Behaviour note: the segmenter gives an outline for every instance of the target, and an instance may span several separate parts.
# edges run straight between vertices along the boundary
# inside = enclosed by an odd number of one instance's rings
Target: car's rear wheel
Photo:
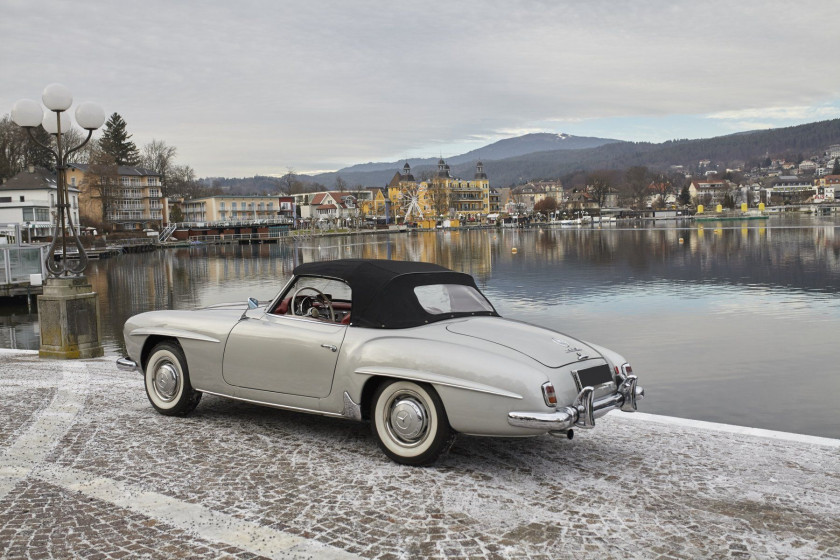
[[[386,455],[398,463],[410,465],[425,465],[434,462],[439,456],[452,442],[454,435],[449,424],[442,401],[433,388],[429,385],[397,380],[390,380],[382,383],[374,393],[371,404],[371,427],[379,446]]]
[[[182,349],[174,342],[161,342],[153,348],[145,367],[145,387],[148,398],[154,408],[162,414],[172,416],[183,416],[195,409],[201,398],[201,393],[193,389],[190,382],[187,362]]]

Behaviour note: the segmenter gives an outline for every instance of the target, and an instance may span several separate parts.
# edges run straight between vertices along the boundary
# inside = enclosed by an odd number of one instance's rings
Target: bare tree
[[[0,121],[0,180],[12,177],[29,165],[44,167],[52,171],[55,171],[55,160],[50,152],[31,140],[27,132],[12,121],[9,115],[4,115]],[[39,126],[32,131],[38,141],[47,145],[51,145],[52,139],[43,127]]]
[[[547,215],[551,213],[556,211],[558,207],[558,203],[556,198],[552,196],[548,196],[535,204],[534,209],[536,211]]]
[[[614,183],[614,171],[598,170],[587,175],[585,180],[587,188],[589,192],[598,204],[599,208],[605,205],[607,196],[610,192]]]
[[[294,168],[288,166],[287,172],[280,180],[280,186],[289,195],[299,194],[305,191],[305,185],[298,179]]]
[[[637,209],[642,207],[649,184],[649,175],[648,168],[644,166],[635,166],[628,169],[625,175],[627,193]]]
[[[674,188],[669,178],[663,174],[658,174],[654,176],[649,188],[653,191],[657,198],[654,202],[654,206],[657,208],[664,208],[666,205],[666,199],[668,195],[674,193]]]
[[[346,192],[348,188],[347,182],[338,174],[335,179],[334,187],[337,192]]]
[[[175,167],[174,160],[178,150],[173,146],[169,146],[163,141],[154,139],[143,147],[141,158],[141,165],[146,168],[152,170],[160,176],[161,182],[161,192],[164,197],[169,196],[169,180]]]
[[[91,155],[87,171],[79,187],[82,195],[87,194],[79,197],[79,206],[80,218],[83,223],[104,230],[112,230],[116,215],[119,209],[118,205],[120,185],[117,165],[113,157],[101,150],[96,150]]]
[[[172,196],[182,196],[185,198],[196,198],[206,195],[206,189],[198,182],[194,169],[187,165],[173,166],[170,172],[169,183],[170,181],[169,194]]]
[[[451,203],[451,193],[443,181],[436,180],[432,180],[432,182],[427,184],[426,197],[436,217],[448,216]]]

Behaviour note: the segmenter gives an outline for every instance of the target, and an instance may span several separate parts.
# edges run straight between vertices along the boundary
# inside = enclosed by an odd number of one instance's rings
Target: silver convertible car
[[[374,436],[383,452],[397,463],[419,465],[431,463],[450,446],[456,433],[485,436],[520,437],[549,433],[572,438],[574,428],[592,428],[599,417],[614,409],[634,411],[644,393],[626,360],[613,351],[543,328],[501,317],[477,287],[472,277],[431,263],[350,259],[302,264],[295,269],[292,278],[272,301],[262,305],[252,298],[245,304],[218,305],[198,310],[154,311],[133,316],[125,323],[124,334],[128,356],[117,361],[119,368],[143,372],[148,399],[156,410],[165,415],[186,415],[194,409],[204,393],[285,409],[370,422]]]

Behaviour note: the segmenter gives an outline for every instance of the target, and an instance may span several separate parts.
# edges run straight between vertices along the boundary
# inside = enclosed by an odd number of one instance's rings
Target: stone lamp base
[[[100,317],[98,300],[86,276],[49,278],[44,281],[43,294],[38,297],[38,310],[40,329],[40,344],[39,357],[44,358],[69,359],[92,358],[102,356],[104,352],[101,341]]]

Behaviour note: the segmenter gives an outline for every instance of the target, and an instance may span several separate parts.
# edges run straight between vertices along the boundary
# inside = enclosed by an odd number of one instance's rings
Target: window
[[[11,203],[12,199],[10,195],[9,197],[0,197],[0,203]]]
[[[492,312],[493,308],[487,300],[476,290],[471,286],[456,284],[437,284],[414,287],[414,292],[420,304],[427,313],[434,314],[481,312]]]
[[[292,314],[309,318],[328,321],[333,320],[338,323],[349,321],[351,298],[351,290],[347,284],[339,280],[317,277],[301,277],[280,298],[270,312],[277,315]],[[329,313],[332,307],[333,316]],[[291,298],[296,295],[294,302]],[[326,305],[327,300],[331,305]]]
[[[18,198],[20,198],[20,202],[24,202],[25,201],[25,197],[22,195]]]

